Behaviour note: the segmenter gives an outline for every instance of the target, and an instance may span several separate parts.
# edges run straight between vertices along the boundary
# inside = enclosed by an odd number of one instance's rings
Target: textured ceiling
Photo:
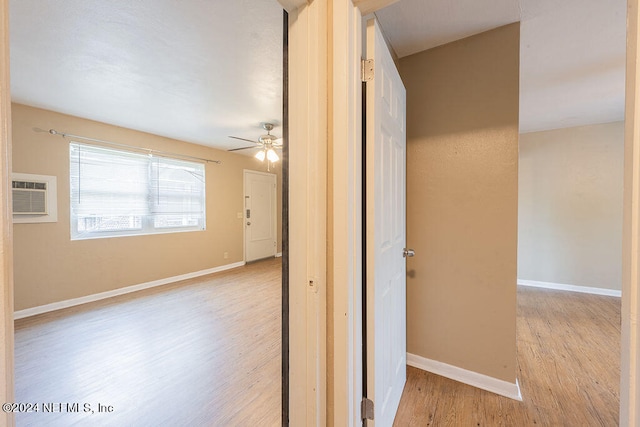
[[[521,20],[521,41],[520,130],[524,132],[624,120],[624,89],[626,0],[460,0],[453,2],[438,0],[402,0],[376,13],[387,38],[398,55],[402,57],[513,22]]]
[[[434,47],[504,25],[518,21],[520,17],[520,9],[517,0],[458,0],[454,1],[436,0],[401,0],[375,13],[378,18],[387,38],[399,57],[407,56]]]
[[[192,0],[188,1],[164,0],[107,1],[95,0],[11,0],[10,5],[11,66],[11,88],[13,101],[186,141],[224,148],[235,148],[248,145],[227,137],[231,135],[254,139],[265,132],[260,127],[260,122],[282,123],[282,9],[276,0]],[[281,129],[276,128],[274,133],[281,136]],[[59,129],[71,133],[74,129]]]
[[[520,128],[523,132],[567,127],[624,120],[626,37],[626,0],[564,0],[560,2],[553,0],[525,0],[521,30]]]
[[[227,137],[231,135],[252,139],[263,133],[259,123],[267,121],[281,123],[282,97],[282,10],[276,0],[138,0],[134,1],[62,0],[10,0],[12,97],[14,101],[156,134],[220,148],[236,148],[245,144]],[[503,25],[521,20],[521,54],[520,127],[522,132],[624,120],[625,0],[456,0],[402,0],[376,13],[395,52],[401,57]],[[281,128],[273,132],[280,137]]]

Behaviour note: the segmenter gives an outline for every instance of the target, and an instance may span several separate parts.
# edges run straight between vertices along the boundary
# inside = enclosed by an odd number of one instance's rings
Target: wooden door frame
[[[9,402],[14,402],[14,327],[13,314],[14,310],[13,293],[13,230],[11,208],[10,177],[12,161],[11,152],[11,116],[9,42],[9,0],[0,0],[0,27],[1,31],[0,50],[0,193],[0,279],[2,288],[0,292],[0,305],[2,312],[0,316],[0,335],[3,344],[0,348],[0,374],[2,378],[0,388],[0,399],[2,403]],[[13,414],[3,412],[0,416],[0,425],[12,426],[15,422]]]
[[[289,304],[290,314],[289,425],[337,425],[354,426],[360,424],[360,400],[362,396],[362,203],[362,118],[360,65],[362,57],[362,17],[392,3],[397,0],[279,0],[289,13],[289,157],[290,161],[289,218],[290,251],[289,260],[290,291]]]
[[[361,423],[359,403],[362,396],[361,309],[361,220],[361,99],[360,62],[362,55],[361,25],[363,13],[349,0],[317,0],[296,2],[291,0],[286,3],[298,3],[289,8],[289,156],[290,163],[289,212],[289,279],[290,285],[289,308],[290,312],[289,331],[289,421],[290,425],[357,425]],[[365,8],[375,3],[382,7],[394,0],[373,0],[360,5]]]
[[[638,73],[638,62],[640,58],[640,41],[638,28],[640,20],[640,11],[638,7],[638,0],[628,0],[627,19],[627,48],[625,118],[624,185],[623,227],[622,306],[621,361],[620,412],[620,426],[640,427],[640,328],[638,324],[640,320],[640,167],[640,103]]]
[[[331,294],[328,303],[328,328],[331,339],[328,345],[330,363],[328,367],[328,405],[327,416],[331,425],[361,425],[360,403],[363,396],[363,292],[363,227],[364,213],[363,204],[362,97],[361,59],[363,59],[363,15],[392,2],[361,2],[359,8],[354,2],[334,0],[331,5],[332,14],[329,34],[332,41],[329,69],[330,75],[329,109],[331,120],[329,150],[329,169],[328,186],[330,196],[328,214],[330,218],[328,232],[328,286]]]
[[[326,274],[326,248],[324,244],[326,237],[326,187],[326,101],[326,32],[322,29],[326,22],[326,9],[319,5],[327,0],[315,0],[311,3],[302,0],[287,10],[289,27],[288,57],[289,99],[289,137],[288,141],[289,183],[288,201],[289,235],[289,415],[288,424],[293,426],[324,425],[325,389],[325,338],[326,289],[324,285]]]

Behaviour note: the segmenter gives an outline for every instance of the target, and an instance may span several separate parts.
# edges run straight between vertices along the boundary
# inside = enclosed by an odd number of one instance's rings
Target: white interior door
[[[406,174],[406,91],[376,21],[371,19],[367,24],[367,57],[374,60],[374,78],[366,84],[366,169],[367,287],[367,397],[374,402],[374,420],[372,425],[383,427],[392,426],[406,380],[406,266],[404,256],[406,237],[405,221],[406,205]]]
[[[245,238],[245,261],[248,262],[264,258],[276,256],[277,242],[276,230],[277,226],[276,185],[276,175],[273,174],[244,170],[244,190],[245,210],[244,214]]]

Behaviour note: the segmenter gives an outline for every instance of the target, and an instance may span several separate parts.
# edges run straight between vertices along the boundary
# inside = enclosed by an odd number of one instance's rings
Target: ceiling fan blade
[[[229,151],[229,152],[242,150],[255,148],[259,148],[260,147],[256,145],[256,146],[245,147],[232,149],[226,150]]]
[[[257,141],[243,138],[233,136],[229,136],[229,138],[231,138],[235,139],[249,142],[260,145],[261,144]]]

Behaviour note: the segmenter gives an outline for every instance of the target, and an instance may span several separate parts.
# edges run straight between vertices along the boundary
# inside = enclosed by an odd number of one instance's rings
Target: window
[[[71,230],[71,240],[132,235],[201,230],[205,230],[205,172],[203,164],[76,143],[70,143]]]

